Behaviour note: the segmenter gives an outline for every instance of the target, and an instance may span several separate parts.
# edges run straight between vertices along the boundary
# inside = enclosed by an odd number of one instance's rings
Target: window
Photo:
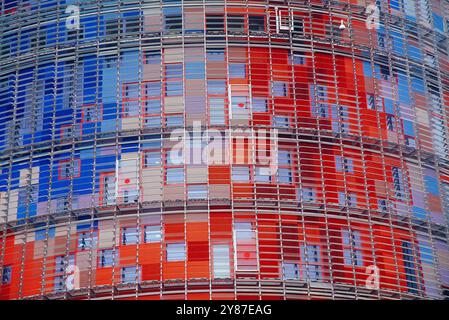
[[[93,105],[88,105],[83,107],[82,118],[82,122],[85,123],[96,122],[100,120],[97,108],[97,106]]]
[[[72,194],[71,198],[70,196],[66,194],[57,199],[56,200],[56,212],[64,212],[68,210],[75,210],[79,209],[79,205],[78,201],[79,197],[77,194]]]
[[[3,285],[7,285],[11,283],[12,277],[12,267],[10,266],[3,266],[2,273],[2,283]]]
[[[160,51],[156,51],[152,50],[153,51],[146,51],[144,54],[144,63],[148,65],[160,65],[161,63],[161,55]]]
[[[293,16],[293,30],[292,30],[296,37],[298,34],[302,34],[304,31],[304,23],[303,19],[297,16]]]
[[[127,190],[123,190],[123,203],[137,203],[138,201],[138,191],[135,189],[129,189]]]
[[[229,77],[232,79],[245,79],[246,77],[246,64],[244,63],[230,63],[229,66]]]
[[[166,96],[179,96],[183,95],[183,67],[182,63],[175,63],[173,64],[167,64],[165,67],[165,75],[166,79],[165,88],[166,92],[165,93]]]
[[[149,82],[145,84],[145,93],[146,99],[144,102],[145,108],[145,112],[146,116],[150,116],[149,118],[145,118],[145,123],[146,127],[151,128],[161,128],[161,112],[162,114],[161,105],[161,91],[162,89],[161,82]]]
[[[206,51],[206,55],[207,61],[224,61],[225,59],[225,51],[224,49],[208,48]]]
[[[183,184],[184,182],[184,168],[167,168],[166,171],[166,183],[169,184]]]
[[[106,267],[110,267],[117,263],[118,254],[118,250],[116,248],[115,255],[114,255],[114,249],[104,249],[106,250],[101,250],[100,253],[99,263],[102,268]]]
[[[237,182],[249,182],[250,178],[250,176],[249,167],[233,167],[232,170],[232,181]]]
[[[124,102],[123,109],[124,107],[124,117],[132,117],[139,116],[140,110],[140,103],[137,99],[136,101],[128,101]]]
[[[206,185],[191,185],[189,186],[188,187],[188,199],[192,200],[207,199],[207,189]]]
[[[387,115],[386,119],[387,125],[388,132],[389,131],[393,132],[397,131],[395,129],[395,117],[390,115]]]
[[[111,205],[115,204],[115,194],[116,182],[115,173],[108,173],[106,174],[102,174],[101,177],[101,186],[100,190],[101,198],[101,203],[104,205]]]
[[[295,52],[291,55],[291,63],[294,65],[305,65],[306,63],[306,55],[305,53]]]
[[[144,157],[144,164],[145,168],[156,166],[160,166],[161,164],[161,152],[159,151],[146,151]]]
[[[56,256],[55,259],[55,273],[57,274],[66,273],[67,267],[70,266],[74,266],[75,264],[75,256],[72,254],[67,257],[68,256]],[[66,264],[67,262],[67,266]]]
[[[224,16],[222,15],[207,15],[206,18],[206,28],[208,32],[224,32]]]
[[[231,99],[231,103],[232,119],[236,120],[239,119],[247,119],[248,111],[248,104],[247,97],[245,96],[232,96]]]
[[[182,11],[180,7],[166,7],[163,9],[164,17],[164,31],[167,32],[181,32],[182,30]]]
[[[332,105],[332,117],[337,120],[342,121],[348,121],[349,119],[348,107],[347,106],[339,105]]]
[[[120,23],[117,19],[106,20],[105,31],[107,37],[111,36],[115,36],[119,35],[120,31]]]
[[[112,68],[117,67],[117,65],[118,59],[115,57],[107,57],[106,59],[105,57],[104,64],[105,68],[108,69]]]
[[[64,280],[64,276],[62,275],[58,275],[60,276],[55,276],[54,281],[54,288],[55,292],[61,292],[65,291],[66,287],[65,281]]]
[[[210,98],[209,100],[210,116],[210,124],[213,125],[224,125],[225,123],[225,112],[224,107],[225,101],[224,103],[224,98]]]
[[[271,181],[270,168],[268,167],[256,167],[255,172],[255,182],[262,183],[270,183]]]
[[[184,116],[182,115],[167,115],[166,118],[166,127],[182,127],[184,123]]]
[[[404,189],[403,184],[403,174],[401,169],[397,167],[392,167],[392,174],[395,192],[396,197],[398,198],[402,198]]]
[[[236,240],[238,241],[241,240],[254,240],[255,238],[255,234],[251,222],[235,222],[234,224]]]
[[[369,110],[383,111],[382,98],[373,94],[367,94],[367,105]]]
[[[55,259],[55,271],[54,288],[56,292],[62,292],[60,291],[70,290],[74,289],[74,283],[68,281],[70,278],[66,276],[73,274],[75,270],[74,265],[75,267],[75,256],[72,254],[67,257],[65,256],[57,256]]]
[[[60,134],[61,140],[67,139],[71,139],[74,136],[78,135],[78,133],[76,129],[75,129],[73,125],[67,124],[69,125],[62,125],[61,128]]]
[[[121,282],[124,284],[132,284],[140,282],[139,272],[139,268],[135,266],[130,266],[126,267],[122,267],[121,272]]]
[[[289,118],[284,116],[275,116],[273,119],[273,124],[275,128],[289,128]]]
[[[291,169],[287,168],[279,168],[278,171],[278,183],[281,184],[291,184],[292,182],[292,174]]]
[[[249,31],[258,32],[264,32],[265,30],[265,16],[259,15],[249,15]]]
[[[283,263],[283,279],[286,280],[299,280],[300,276],[299,271],[299,267],[297,263]]]
[[[153,99],[145,101],[145,114],[150,115],[157,115],[157,116],[160,120],[161,108],[161,100],[159,99]]]
[[[286,150],[279,150],[278,153],[278,164],[281,165],[290,165],[291,163],[291,156],[290,151]]]
[[[97,246],[97,233],[95,232],[83,232],[79,234],[78,239],[78,248],[82,250],[91,249]]]
[[[152,226],[145,226],[144,229],[144,239],[145,243],[149,243],[160,242],[161,240],[161,229],[160,225],[156,225]]]
[[[167,97],[174,96],[179,96],[183,95],[183,82],[181,81],[169,81],[171,82],[166,82],[166,88],[165,86],[166,91],[165,94]]]
[[[207,82],[207,86],[208,94],[211,95],[225,95],[226,93],[226,81],[224,80],[208,80]]]
[[[321,278],[321,266],[320,247],[317,245],[305,245],[301,247],[301,267],[302,273],[307,280],[313,282],[319,281]]]
[[[255,97],[253,98],[252,99],[252,111],[255,112],[267,112],[268,110],[268,103],[267,99],[263,98]]]
[[[233,112],[237,112],[243,109],[246,109],[247,107],[247,97],[245,96],[232,96],[231,101],[232,106],[232,110]]]
[[[352,193],[347,195],[346,194],[345,192],[339,192],[339,203],[341,206],[356,207],[357,205],[357,195]]]
[[[30,48],[33,49],[37,48],[38,47],[42,47],[46,46],[47,42],[47,33],[45,30],[41,30],[35,37],[31,37],[30,42]],[[7,51],[10,47],[10,46],[6,47],[8,48]]]
[[[162,122],[160,117],[150,117],[145,119],[145,127],[148,128],[156,128],[160,129],[162,125]]]
[[[229,245],[221,244],[213,245],[213,274],[214,278],[231,278],[230,269],[230,252]]]
[[[185,261],[186,257],[186,251],[185,244],[183,243],[169,243],[166,248],[167,252],[167,262],[184,261]]]
[[[328,105],[327,100],[328,98],[327,87],[320,85],[311,85],[310,89],[311,105],[311,110],[313,115],[324,118],[328,117]]]
[[[344,265],[349,266],[353,265],[356,266],[363,266],[362,247],[360,231],[348,230],[343,230],[342,234],[343,240],[343,245]]]
[[[345,158],[340,156],[336,156],[336,170],[339,172],[354,173],[354,169],[353,160],[348,158]]]
[[[378,199],[378,210],[384,213],[386,213],[388,210],[387,204],[387,200],[383,199]]]
[[[136,16],[132,16],[134,17],[126,17],[125,22],[125,32],[128,34],[138,34],[140,31],[140,17]]]
[[[19,120],[19,122],[12,121],[9,125],[8,132],[8,137],[5,139],[10,142],[11,147],[15,147],[23,145],[22,144],[22,124]]]
[[[288,95],[288,84],[285,82],[278,81],[274,81],[272,85],[272,95],[275,97],[287,97]]]
[[[78,39],[83,39],[84,37],[84,30],[80,25],[80,28],[78,29],[68,29],[67,32],[67,42],[75,41]]]
[[[314,189],[305,187],[306,188],[298,189],[298,198],[300,202],[310,203],[315,202],[316,197],[316,193]]]
[[[124,245],[137,244],[138,242],[138,235],[137,228],[135,227],[127,227],[122,229],[122,244]]]
[[[161,82],[149,82],[145,84],[145,88],[146,96],[149,97],[160,97],[161,95]],[[182,75],[181,76],[182,78]]]
[[[33,204],[37,203],[38,199],[38,185],[31,185],[25,186],[19,188],[18,199],[18,205],[22,207],[23,206],[25,206],[29,204]]]
[[[165,178],[166,184],[184,184],[184,167],[181,166],[184,162],[183,155],[178,154],[178,153],[166,150],[165,158],[165,162],[167,167],[165,173]]]
[[[236,251],[236,256],[237,264],[236,262],[237,271],[257,271],[257,258],[256,237],[256,233],[254,228],[251,222],[246,222],[242,221],[240,222],[234,222],[234,235]]]
[[[349,125],[348,120],[349,120],[348,107],[346,106],[336,105],[332,105],[332,119],[333,117],[332,126],[332,130],[337,133],[348,133],[349,129]]]
[[[413,248],[412,243],[404,241],[402,244],[402,250],[404,265],[406,281],[407,287],[409,292],[414,294],[418,294],[418,286],[414,259]]]
[[[244,16],[240,15],[228,15],[227,20],[227,30],[231,32],[244,32]]]
[[[72,178],[76,178],[80,176],[80,160],[76,158],[73,162],[70,160],[66,160],[60,161],[59,166],[59,179],[62,180],[67,180]]]

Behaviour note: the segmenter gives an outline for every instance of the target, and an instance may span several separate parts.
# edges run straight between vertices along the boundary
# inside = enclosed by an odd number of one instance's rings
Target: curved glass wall
[[[87,299],[133,298],[178,299],[348,299],[361,298],[384,299],[447,298],[449,282],[448,216],[449,212],[448,112],[449,108],[448,1],[427,0],[267,1],[166,1],[136,0],[108,1],[54,1],[0,0],[0,299],[78,298]]]

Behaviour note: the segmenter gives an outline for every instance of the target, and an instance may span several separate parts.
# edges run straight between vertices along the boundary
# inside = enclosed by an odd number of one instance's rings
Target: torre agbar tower
[[[234,1],[70,0],[0,0],[0,299],[446,299],[449,295],[449,131],[449,0]]]

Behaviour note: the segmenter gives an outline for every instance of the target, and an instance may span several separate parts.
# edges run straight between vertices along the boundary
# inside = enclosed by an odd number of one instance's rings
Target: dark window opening
[[[265,30],[265,17],[263,16],[251,16],[250,14],[249,19],[249,30],[251,31],[260,32],[264,32]]]

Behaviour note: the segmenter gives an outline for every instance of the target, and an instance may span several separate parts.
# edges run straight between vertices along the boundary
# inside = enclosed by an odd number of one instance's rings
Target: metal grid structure
[[[449,101],[448,0],[247,1],[127,0],[116,1],[0,0],[0,299],[320,299],[443,299],[449,295],[449,264],[448,231],[449,204],[448,119]],[[222,162],[212,162],[208,147],[219,140]],[[181,162],[174,161],[172,152],[181,142],[185,154]],[[275,158],[275,171],[258,157],[262,153]]]

